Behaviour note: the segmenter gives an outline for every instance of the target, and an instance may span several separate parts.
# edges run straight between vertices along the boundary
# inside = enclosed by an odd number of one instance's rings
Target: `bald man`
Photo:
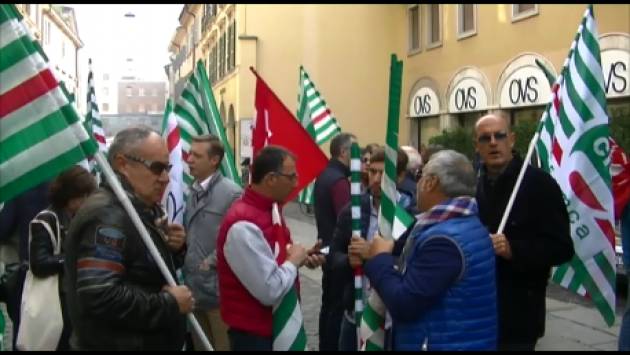
[[[551,267],[568,262],[574,255],[568,215],[560,188],[552,177],[538,168],[528,166],[503,233],[491,235],[496,258],[497,276],[497,293],[499,321],[499,333],[498,344],[499,350],[534,350],[538,338],[543,336],[545,331],[546,289]],[[481,117],[475,125],[474,145],[483,162],[476,195],[481,220],[491,233],[496,233],[511,193],[515,185],[523,161],[513,149],[516,137],[511,131],[505,114],[498,112]]]

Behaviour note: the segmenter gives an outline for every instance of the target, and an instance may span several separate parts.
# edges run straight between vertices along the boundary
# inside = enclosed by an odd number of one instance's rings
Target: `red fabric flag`
[[[615,219],[618,220],[620,218],[624,208],[630,200],[630,160],[622,148],[618,146],[614,140],[610,137],[611,149],[611,165],[612,185],[612,189],[615,206]]]
[[[275,145],[283,147],[293,153],[296,158],[296,168],[299,176],[297,186],[288,197],[285,203],[295,198],[298,194],[304,188],[324,170],[328,162],[327,158],[313,139],[291,112],[280,100],[253,68],[249,67],[257,77],[255,103],[256,110],[252,136],[253,156],[256,157],[259,151],[267,145]]]

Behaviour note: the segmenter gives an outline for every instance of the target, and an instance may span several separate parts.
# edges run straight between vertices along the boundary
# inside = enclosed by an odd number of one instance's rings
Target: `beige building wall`
[[[512,4],[488,4],[476,5],[477,31],[475,35],[459,40],[457,35],[458,13],[458,4],[440,4],[441,15],[442,45],[435,48],[427,48],[428,22],[428,5],[420,5],[421,19],[421,50],[415,54],[407,54],[402,106],[409,116],[414,94],[419,87],[430,86],[434,88],[440,103],[440,117],[422,118],[403,119],[406,124],[401,123],[401,128],[406,125],[410,139],[418,139],[417,132],[419,125],[423,131],[421,142],[426,144],[429,138],[440,133],[441,129],[456,127],[459,123],[449,106],[449,91],[458,72],[466,67],[472,68],[481,75],[487,86],[488,105],[487,110],[501,107],[500,97],[502,85],[509,74],[506,70],[510,63],[514,63],[509,70],[525,63],[515,62],[520,57],[537,57],[542,60],[558,74],[568,53],[569,49],[586,8],[585,4],[567,5],[537,4],[537,14],[517,21],[512,20]],[[594,5],[594,13],[600,35],[613,33],[627,36],[630,29],[630,5]],[[468,115],[469,121],[487,111],[483,110]],[[542,105],[531,105],[540,109]]]
[[[440,4],[441,45],[428,46],[428,4],[420,4],[420,51],[409,52],[410,33],[409,8],[414,5],[266,5],[226,4],[217,6],[217,12],[208,23],[200,23],[201,38],[179,67],[174,69],[176,82],[191,72],[194,57],[209,65],[209,52],[234,18],[236,23],[235,68],[212,86],[238,161],[241,154],[241,131],[246,133],[254,112],[255,77],[248,69],[253,66],[291,111],[295,112],[297,104],[299,66],[303,65],[326,101],[344,131],[356,133],[362,145],[374,142],[383,144],[385,140],[388,95],[390,54],[395,52],[403,62],[403,83],[401,99],[399,143],[418,146],[445,129],[451,129],[461,125],[470,128],[475,118],[489,110],[501,107],[502,88],[537,57],[558,74],[587,5],[560,5],[538,4],[534,15],[515,20],[512,15],[512,4],[475,5],[476,30],[473,35],[463,38],[458,37],[458,4]],[[600,35],[610,35],[606,45],[630,48],[630,4],[618,5],[595,5],[594,10]],[[171,48],[175,57],[190,41],[189,36],[194,35],[195,20],[203,19],[207,4],[188,4],[180,15],[180,27],[173,36]],[[463,84],[473,80],[486,95],[485,104],[478,103],[477,109],[464,114],[449,109],[449,101]],[[410,109],[416,92],[423,87],[432,89],[440,109],[428,118],[418,118]],[[542,91],[538,102],[523,104],[519,117],[535,117],[542,106]],[[230,107],[234,108],[234,121],[229,117]],[[328,144],[322,149],[328,154]]]

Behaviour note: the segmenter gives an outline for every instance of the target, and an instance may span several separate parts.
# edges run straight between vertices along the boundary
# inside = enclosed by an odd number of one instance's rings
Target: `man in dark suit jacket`
[[[497,293],[499,316],[499,350],[534,350],[538,338],[543,336],[545,331],[546,289],[551,267],[568,262],[575,255],[570,232],[569,219],[560,188],[552,176],[537,168],[528,166],[503,233],[491,235],[496,256],[497,278]],[[475,127],[475,146],[483,162],[476,195],[481,220],[491,233],[496,233],[509,198],[517,179],[523,160],[512,152],[515,138],[504,115],[496,113],[479,118]]]

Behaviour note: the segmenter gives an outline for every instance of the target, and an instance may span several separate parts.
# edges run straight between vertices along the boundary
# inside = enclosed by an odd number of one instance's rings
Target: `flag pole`
[[[509,199],[496,234],[502,234],[506,224],[509,215],[513,206],[514,201],[521,184],[525,171],[530,160],[536,143],[539,137],[540,129],[537,129],[529,144],[528,151],[521,167],[520,172]],[[569,63],[569,59],[576,45],[580,35],[581,26],[577,29],[577,33],[572,44],[559,76],[556,79],[555,85],[559,85],[562,81],[564,72],[567,70]],[[545,114],[543,113],[539,126],[544,122]],[[587,9],[584,14],[585,18],[589,10]]]
[[[101,151],[97,151],[94,157],[101,168],[102,172],[126,211],[139,233],[144,243],[148,249],[169,286],[178,286],[148,233],[137,212],[133,207],[128,197],[109,164]],[[208,340],[200,325],[192,313],[187,313],[187,318],[203,344],[205,350],[210,351],[214,350]]]

